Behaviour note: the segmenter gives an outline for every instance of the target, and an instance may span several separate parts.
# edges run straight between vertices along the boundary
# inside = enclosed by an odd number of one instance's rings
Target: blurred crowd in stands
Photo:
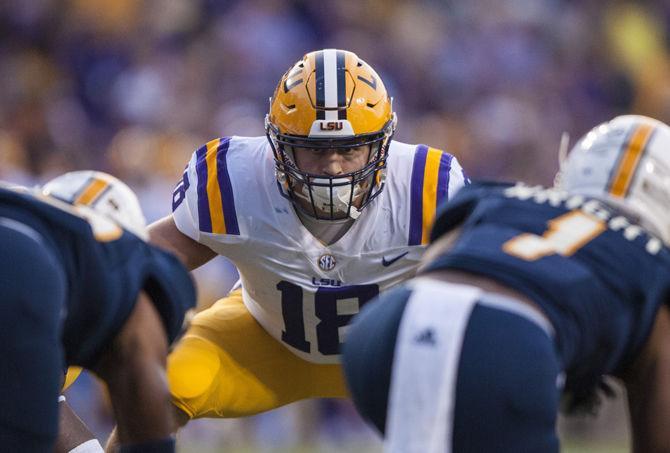
[[[283,72],[304,53],[327,46],[352,50],[378,70],[393,97],[399,123],[395,139],[443,148],[456,155],[472,178],[520,179],[549,185],[558,165],[558,145],[563,130],[576,138],[598,123],[620,113],[639,112],[670,122],[670,2],[659,1],[535,0],[336,0],[243,0],[5,0],[0,3],[0,179],[31,185],[72,169],[96,169],[108,171],[129,183],[138,193],[150,222],[169,213],[172,188],[194,149],[211,138],[228,135],[261,135],[269,97]],[[235,273],[223,260],[199,275],[201,297],[209,301],[224,294]],[[349,413],[347,407],[327,404],[312,409],[326,414]]]

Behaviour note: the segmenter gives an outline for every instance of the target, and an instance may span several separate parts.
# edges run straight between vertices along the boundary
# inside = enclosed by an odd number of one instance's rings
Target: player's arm
[[[54,449],[54,453],[67,453],[74,450],[78,453],[99,453],[103,452],[102,446],[80,418],[75,413],[63,397],[59,402],[59,434]]]
[[[665,304],[658,312],[650,337],[642,349],[636,360],[623,376],[627,388],[633,438],[633,452],[640,453],[670,452],[670,432],[667,428],[667,424],[670,417],[670,308]]]
[[[117,433],[121,446],[119,451],[130,453],[148,451],[159,453],[174,451],[174,440],[171,434],[176,430],[176,425],[165,374],[168,339],[159,314],[146,294],[141,293],[131,315],[113,341],[109,349],[93,369],[107,383],[117,424]]]
[[[171,214],[155,222],[148,227],[148,231],[150,236],[150,243],[174,253],[189,271],[199,267],[209,261],[216,256],[215,252],[184,234],[177,227]]]

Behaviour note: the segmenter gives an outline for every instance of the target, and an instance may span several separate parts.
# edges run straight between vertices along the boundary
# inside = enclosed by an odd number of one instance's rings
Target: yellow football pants
[[[340,365],[331,364],[323,365],[311,363],[296,356],[264,330],[248,311],[242,301],[241,289],[218,301],[211,307],[195,316],[187,332],[168,357],[167,373],[174,404],[192,418],[211,417],[233,417],[246,416],[270,410],[298,400],[310,398],[340,398],[348,397]]]

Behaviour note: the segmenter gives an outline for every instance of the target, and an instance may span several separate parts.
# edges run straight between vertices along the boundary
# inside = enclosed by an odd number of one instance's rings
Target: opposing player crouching
[[[580,140],[563,164],[557,188],[476,184],[462,190],[437,216],[422,275],[366,306],[351,328],[344,350],[344,367],[357,408],[386,435],[386,451],[395,453],[496,452],[559,452],[556,422],[561,396],[569,410],[595,409],[606,374],[618,377],[626,384],[635,452],[670,452],[670,311],[670,215],[670,127],[650,118],[630,114],[600,125]]]
[[[185,311],[194,305],[195,293],[190,276],[174,257],[146,243],[141,230],[133,231],[132,218],[142,217],[135,195],[118,179],[96,172],[76,172],[46,186],[44,193],[0,187],[0,292],[3,302],[0,306],[0,346],[4,362],[0,376],[0,446],[4,451],[53,452],[58,422],[58,395],[61,387],[63,365],[78,365],[93,371],[105,381],[111,393],[123,452],[172,452],[174,423],[164,372],[168,344],[179,332]]]

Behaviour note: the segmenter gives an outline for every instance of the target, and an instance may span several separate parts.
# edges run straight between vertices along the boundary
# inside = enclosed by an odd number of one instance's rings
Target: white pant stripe
[[[390,391],[386,430],[385,453],[449,453],[452,449],[453,416],[458,365],[465,330],[472,310],[481,292],[478,288],[417,278],[413,285],[413,291],[407,304],[400,326],[396,344]]]

